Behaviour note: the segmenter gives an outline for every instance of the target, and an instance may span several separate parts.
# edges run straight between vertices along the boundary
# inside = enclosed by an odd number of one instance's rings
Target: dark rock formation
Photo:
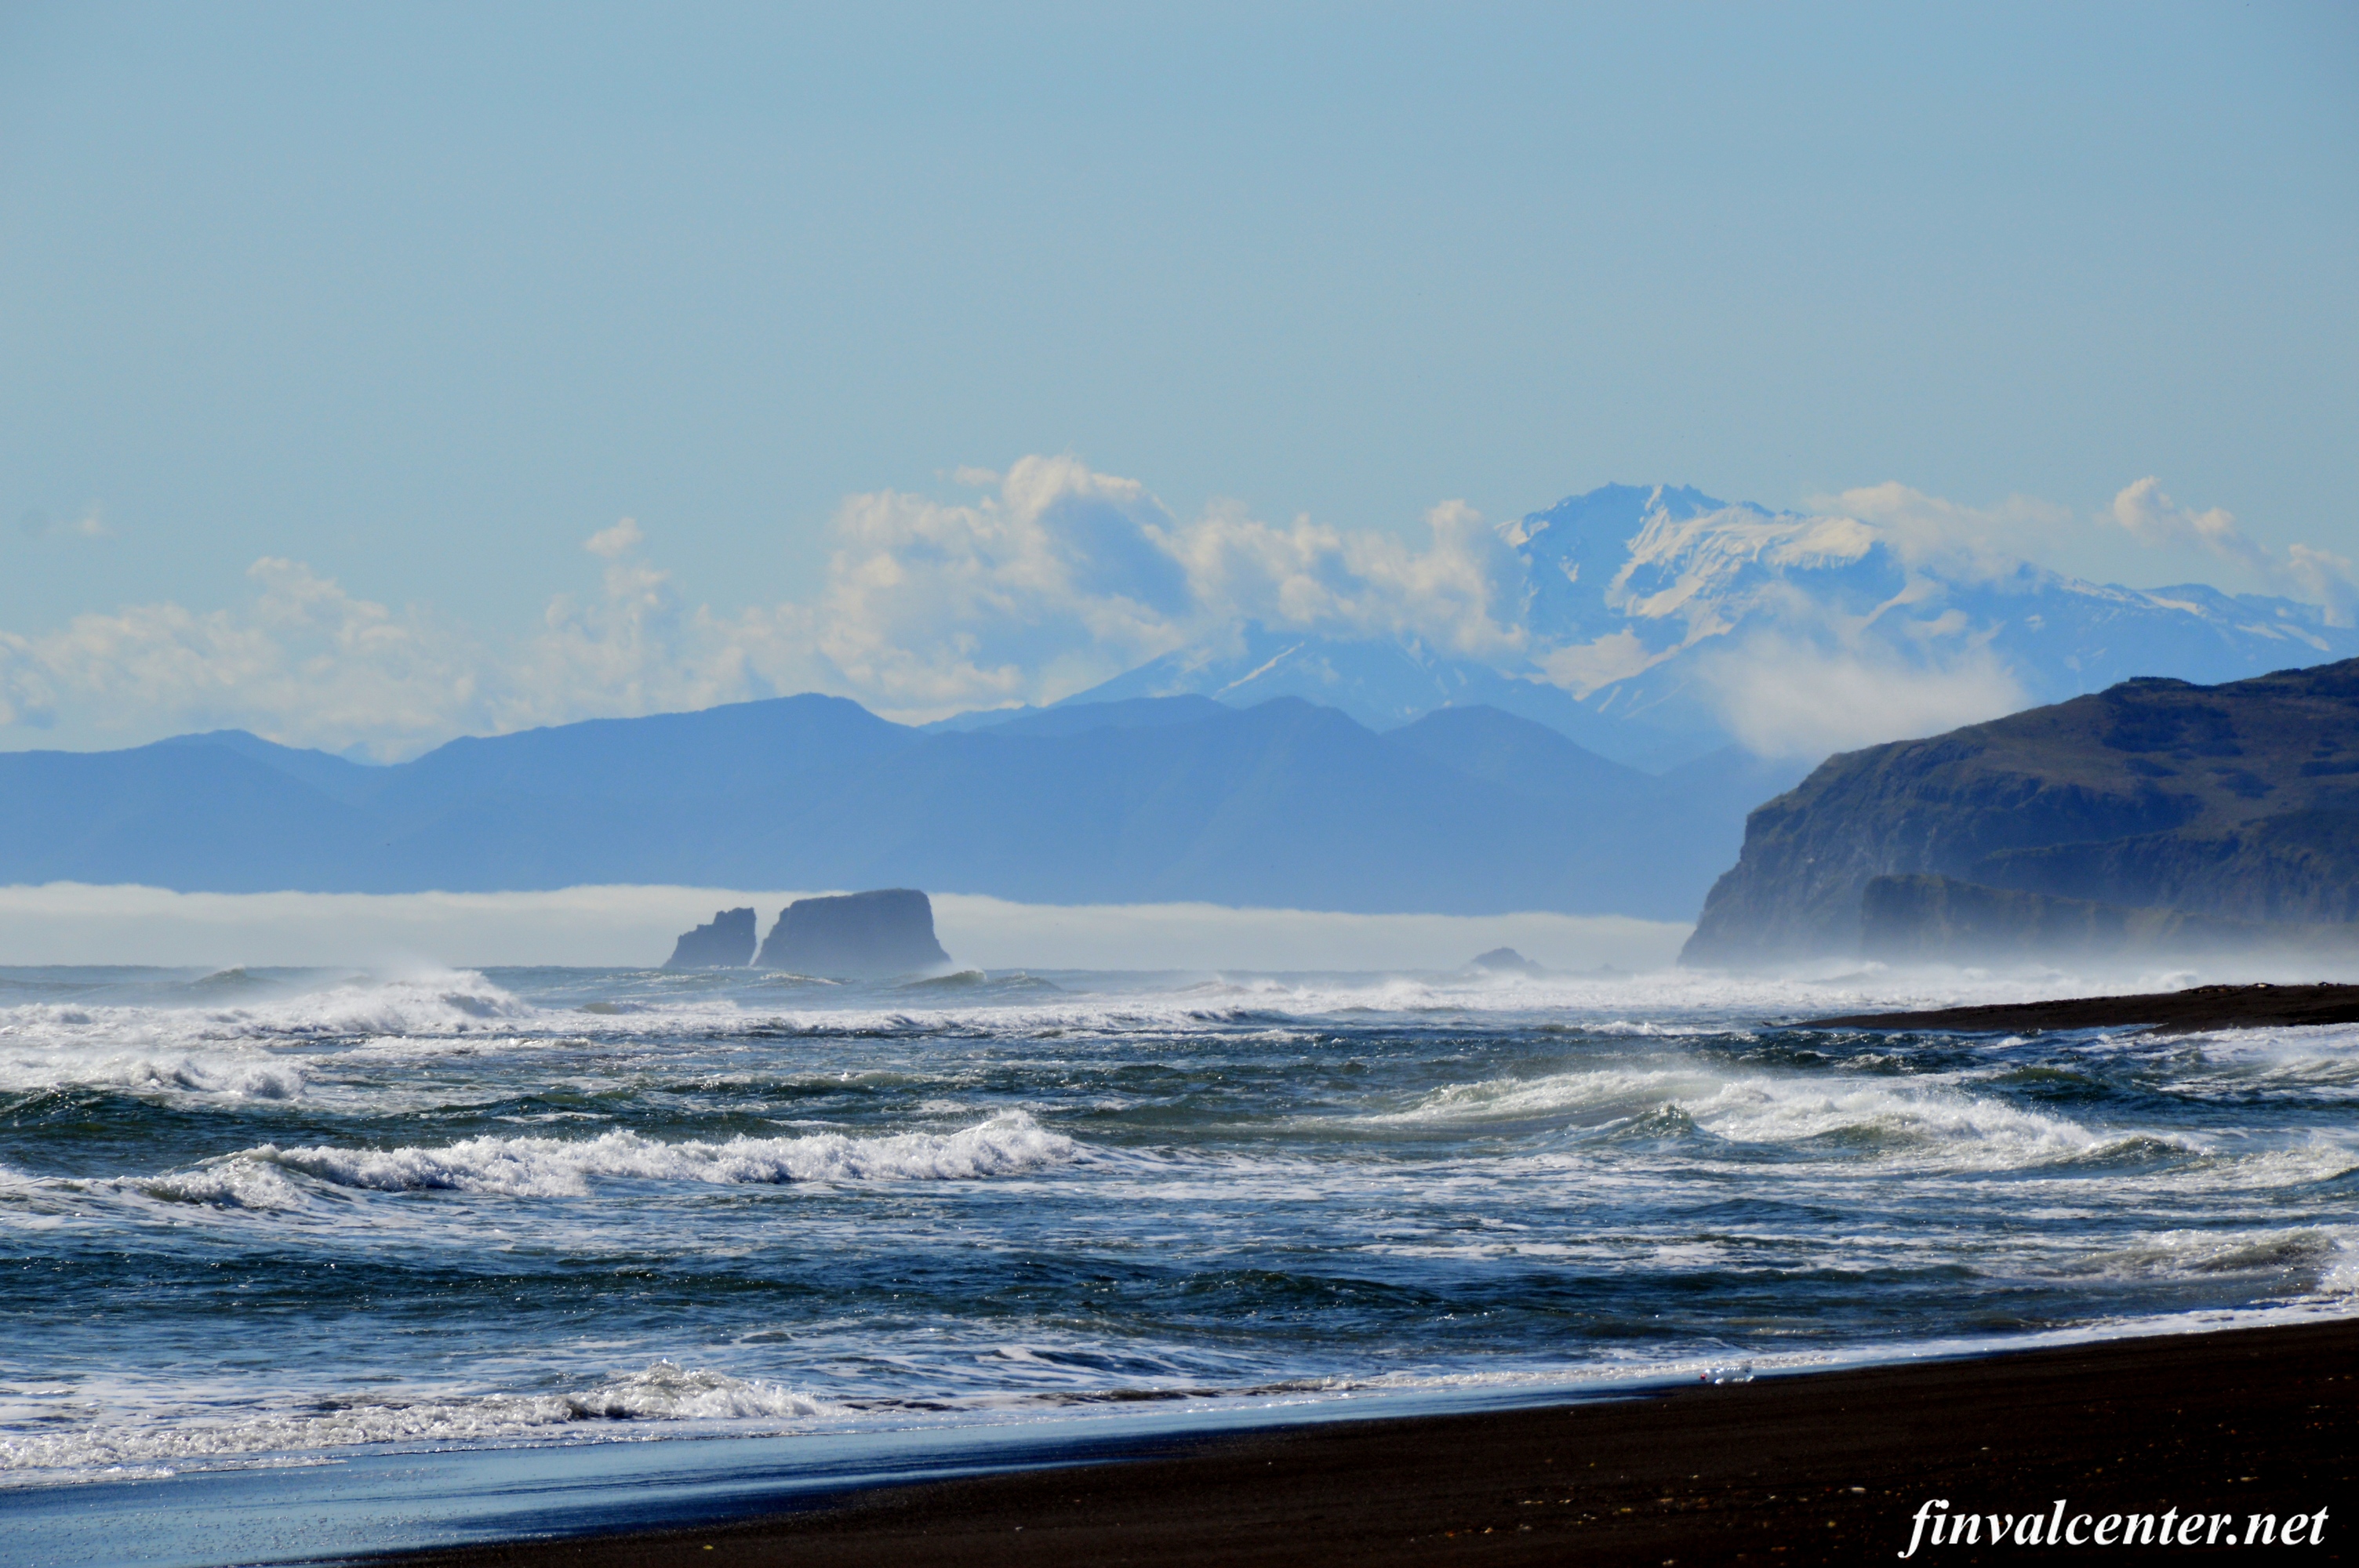
[[[1958,960],[2054,962],[2110,958],[2125,953],[2158,958],[2245,955],[2327,956],[2359,951],[2359,927],[2343,925],[2235,921],[2180,909],[2128,906],[1967,882],[1942,875],[1879,877],[1867,883],[1862,898],[1860,955],[1867,958],[1900,964]]]
[[[2359,1022],[2359,985],[2207,985],[2176,992],[2086,998],[1810,1020],[1798,1027],[2018,1033],[2038,1031],[2144,1026],[2165,1035],[2223,1028],[2322,1025]]]
[[[1474,957],[1468,966],[1472,968],[1493,973],[1514,973],[1537,977],[1544,972],[1543,967],[1527,958],[1514,948],[1503,946],[1490,950]]]
[[[762,967],[836,978],[865,978],[921,973],[947,968],[951,960],[936,939],[929,898],[917,890],[895,889],[798,900],[784,910],[756,960]]]
[[[1739,863],[1714,886],[1682,962],[1738,967],[1830,957],[1966,960],[2290,946],[2359,951],[2359,660],[2205,687],[2150,678],[1925,741],[1897,742],[1830,759],[1798,787],[1753,812]]]
[[[679,936],[674,953],[662,968],[672,970],[699,968],[746,967],[753,959],[756,942],[756,917],[754,908],[746,907],[717,912],[712,921]]]

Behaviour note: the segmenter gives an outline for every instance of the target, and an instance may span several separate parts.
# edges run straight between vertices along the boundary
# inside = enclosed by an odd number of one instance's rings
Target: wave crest
[[[1016,1110],[950,1134],[911,1132],[864,1139],[830,1132],[787,1138],[734,1138],[724,1142],[662,1142],[623,1130],[584,1140],[484,1136],[443,1146],[376,1150],[263,1145],[209,1168],[242,1162],[266,1163],[340,1186],[391,1192],[443,1191],[555,1197],[584,1195],[592,1180],[693,1181],[724,1184],[838,1181],[983,1179],[1071,1162],[1082,1157],[1082,1147],[1064,1135],[1042,1129],[1027,1114]]]
[[[811,1421],[846,1414],[843,1408],[772,1381],[741,1379],[661,1360],[642,1370],[574,1391],[342,1405],[303,1412],[269,1413],[241,1421],[172,1425],[99,1427],[75,1432],[0,1436],[0,1474],[181,1465],[384,1444],[469,1443],[530,1437],[589,1422],[632,1421],[766,1422]]]

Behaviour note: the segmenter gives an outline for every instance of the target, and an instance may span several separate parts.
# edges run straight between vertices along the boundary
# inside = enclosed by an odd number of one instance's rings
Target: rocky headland
[[[1832,957],[1974,963],[2286,951],[2315,957],[2359,954],[2359,659],[2209,687],[2151,678],[1925,740],[1897,742],[1829,759],[1798,787],[1752,812],[1739,863],[1712,888],[1682,963],[1751,968]]]
[[[931,973],[949,968],[951,960],[936,937],[929,898],[922,891],[890,889],[797,900],[784,910],[755,961],[761,967],[829,978],[857,979]]]

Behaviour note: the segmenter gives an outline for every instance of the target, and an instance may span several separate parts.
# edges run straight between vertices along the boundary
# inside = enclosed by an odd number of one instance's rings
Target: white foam
[[[2145,1236],[2130,1245],[2088,1254],[2060,1271],[2069,1274],[2135,1281],[2239,1273],[2287,1273],[2308,1276],[2316,1282],[2303,1294],[2314,1298],[2351,1295],[2359,1285],[2354,1272],[2350,1233],[2343,1227],[2304,1226],[2247,1229],[2162,1231]]]
[[[441,1146],[380,1150],[262,1146],[216,1162],[211,1168],[264,1162],[342,1186],[387,1191],[442,1190],[527,1196],[582,1196],[596,1178],[729,1184],[840,1181],[975,1179],[1012,1175],[1082,1158],[1082,1147],[1018,1110],[946,1135],[920,1131],[858,1139],[833,1132],[771,1139],[735,1137],[724,1142],[662,1142],[620,1130],[585,1140],[486,1136]]]
[[[280,1100],[302,1097],[308,1076],[300,1063],[272,1058],[263,1053],[214,1050],[93,1050],[55,1045],[27,1045],[0,1041],[0,1091],[19,1093],[82,1087],[103,1087],[166,1097],[189,1096]]]
[[[660,1360],[642,1371],[572,1391],[315,1406],[310,1411],[264,1411],[240,1421],[175,1421],[163,1410],[147,1422],[93,1426],[72,1432],[0,1435],[0,1472],[96,1472],[120,1468],[198,1465],[255,1455],[301,1454],[367,1444],[472,1443],[527,1439],[592,1422],[626,1421],[756,1423],[766,1428],[842,1415],[844,1409],[776,1382],[736,1378]]]
[[[305,1065],[273,1048],[353,1037],[394,1036],[427,1041],[507,1030],[538,1016],[538,1010],[470,971],[434,971],[390,978],[357,977],[312,989],[228,1005],[201,1000],[175,1005],[31,1004],[0,1010],[0,1093],[101,1087],[155,1096],[290,1099],[303,1097],[311,1078]]]
[[[2118,1140],[2052,1113],[2027,1110],[1936,1077],[1905,1079],[1720,1069],[1700,1062],[1673,1061],[1653,1067],[1625,1065],[1451,1086],[1429,1093],[1409,1108],[1362,1119],[1374,1124],[1555,1119],[1580,1130],[1641,1125],[1669,1132],[1684,1122],[1731,1143],[1786,1144],[1849,1135],[1860,1139],[1864,1154],[1895,1160],[1930,1161],[1949,1167],[2011,1167],[2084,1156]]]
[[[500,1028],[536,1016],[538,1011],[472,970],[445,970],[387,978],[364,978],[288,998],[240,1007],[202,1010],[205,1017],[223,1033],[269,1036],[433,1035]]]
[[[210,1163],[198,1169],[144,1177],[115,1178],[103,1185],[172,1203],[200,1204],[216,1207],[267,1211],[294,1209],[302,1206],[306,1195],[283,1171],[263,1162],[234,1158]]]

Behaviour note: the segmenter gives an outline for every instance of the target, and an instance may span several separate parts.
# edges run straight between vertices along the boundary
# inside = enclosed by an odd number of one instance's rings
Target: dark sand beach
[[[512,1542],[378,1559],[442,1568],[703,1564],[1383,1563],[1421,1562],[1780,1564],[1891,1561],[1909,1545],[1912,1516],[1930,1498],[1978,1514],[2121,1513],[2234,1515],[2217,1534],[2242,1532],[2250,1515],[2329,1512],[2319,1544],[2299,1547],[2304,1562],[2343,1561],[2356,1519],[2342,1511],[2359,1476],[2359,1320],[2155,1337],[1694,1387],[1609,1403],[1332,1423],[1173,1443],[1135,1459],[858,1492],[697,1529]],[[2042,1552],[2012,1544],[1997,1549],[1919,1547],[1912,1562],[2018,1561]]]
[[[1962,1033],[2016,1033],[2115,1027],[2145,1027],[2164,1034],[2212,1030],[2333,1024],[2359,1022],[2359,985],[2333,984],[2291,985],[2205,985],[2178,991],[1846,1016],[1805,1021],[1799,1027],[1948,1031]]]

